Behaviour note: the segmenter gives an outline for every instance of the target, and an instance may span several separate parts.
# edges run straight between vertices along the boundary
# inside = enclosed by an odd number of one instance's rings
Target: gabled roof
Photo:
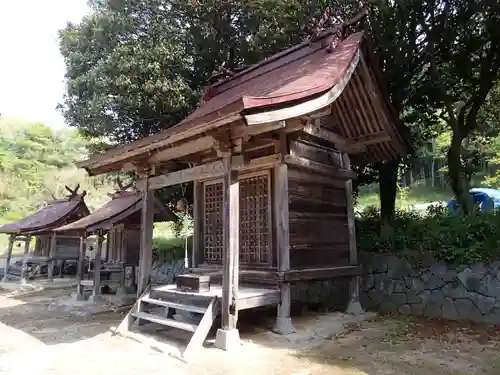
[[[76,218],[76,214],[87,215],[89,211],[84,201],[85,191],[81,194],[77,194],[63,199],[49,201],[46,205],[34,213],[18,221],[4,225],[0,227],[0,233],[18,234],[50,231],[54,228],[63,224],[69,219]]]
[[[106,230],[126,220],[135,214],[140,213],[142,205],[142,198],[140,193],[135,191],[123,191],[114,193],[111,200],[89,215],[79,220],[53,230],[57,232],[76,231],[80,231],[84,230],[88,232],[93,232],[100,229]],[[164,206],[160,201],[155,198],[155,221],[175,221],[176,219],[170,210]],[[136,224],[140,224],[140,217],[139,220]]]
[[[390,133],[394,133],[391,142],[398,144],[394,147],[400,154],[408,145],[400,126],[394,125],[398,121],[393,112],[373,59],[368,43],[363,33],[355,33],[343,40],[332,50],[328,52],[326,47],[331,41],[333,31],[326,31],[315,43],[307,41],[268,58],[208,88],[198,109],[178,124],[161,132],[123,146],[117,147],[78,164],[88,170],[90,174],[108,172],[134,158],[139,158],[153,151],[238,120],[245,120],[249,125],[248,116],[254,114],[295,105],[330,93],[334,89],[339,88],[329,105],[342,93],[358,65],[362,67],[369,78],[373,80],[377,93],[372,93],[370,88],[365,86],[361,89],[370,95],[375,94],[381,102],[383,114],[379,114],[379,118],[387,118]],[[391,154],[388,149],[379,156]],[[356,107],[342,110],[358,111]]]

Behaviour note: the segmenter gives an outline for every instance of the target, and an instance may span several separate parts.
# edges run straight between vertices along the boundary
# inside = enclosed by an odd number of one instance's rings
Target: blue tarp
[[[475,205],[480,205],[480,211],[485,212],[490,211],[494,209],[500,208],[500,190],[488,188],[474,188],[469,191]],[[457,215],[457,204],[455,199],[448,202],[448,207],[451,211],[453,215]]]

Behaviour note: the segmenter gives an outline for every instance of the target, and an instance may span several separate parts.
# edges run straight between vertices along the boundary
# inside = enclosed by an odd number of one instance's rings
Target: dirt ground
[[[155,345],[142,344],[133,339],[110,335],[110,329],[118,324],[123,316],[118,313],[106,313],[87,318],[70,315],[66,312],[50,309],[51,302],[69,291],[51,290],[22,297],[10,297],[0,291],[0,373],[10,374],[56,375],[100,373],[110,375],[163,374],[184,375],[207,374],[303,375],[392,374],[404,375],[469,374],[500,375],[500,333],[498,329],[447,323],[442,321],[426,321],[399,316],[383,317],[362,321],[337,313],[317,315],[311,313],[293,318],[297,333],[288,337],[279,336],[268,332],[266,319],[248,319],[241,327],[242,345],[230,352],[224,352],[209,346],[202,349],[198,361],[187,365],[172,356],[159,351]]]

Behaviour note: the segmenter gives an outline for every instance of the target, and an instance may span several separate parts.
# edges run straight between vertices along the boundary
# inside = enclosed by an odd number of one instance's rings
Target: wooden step
[[[208,305],[207,307],[191,305],[178,303],[167,301],[152,298],[148,297],[144,297],[141,301],[142,302],[161,306],[180,310],[203,314],[206,312]]]
[[[197,325],[178,321],[176,320],[170,319],[155,315],[142,312],[135,312],[130,315],[136,318],[145,320],[154,323],[158,324],[191,332],[195,332],[197,328]]]

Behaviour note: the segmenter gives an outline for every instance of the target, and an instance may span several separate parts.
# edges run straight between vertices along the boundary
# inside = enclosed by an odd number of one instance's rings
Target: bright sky
[[[59,52],[57,37],[58,30],[65,27],[68,21],[79,22],[84,15],[89,12],[85,0],[0,0],[0,113],[4,117],[18,117],[33,121],[39,121],[53,127],[59,127],[64,126],[64,119],[55,108],[61,100],[64,90],[64,81],[65,67],[64,62]]]

